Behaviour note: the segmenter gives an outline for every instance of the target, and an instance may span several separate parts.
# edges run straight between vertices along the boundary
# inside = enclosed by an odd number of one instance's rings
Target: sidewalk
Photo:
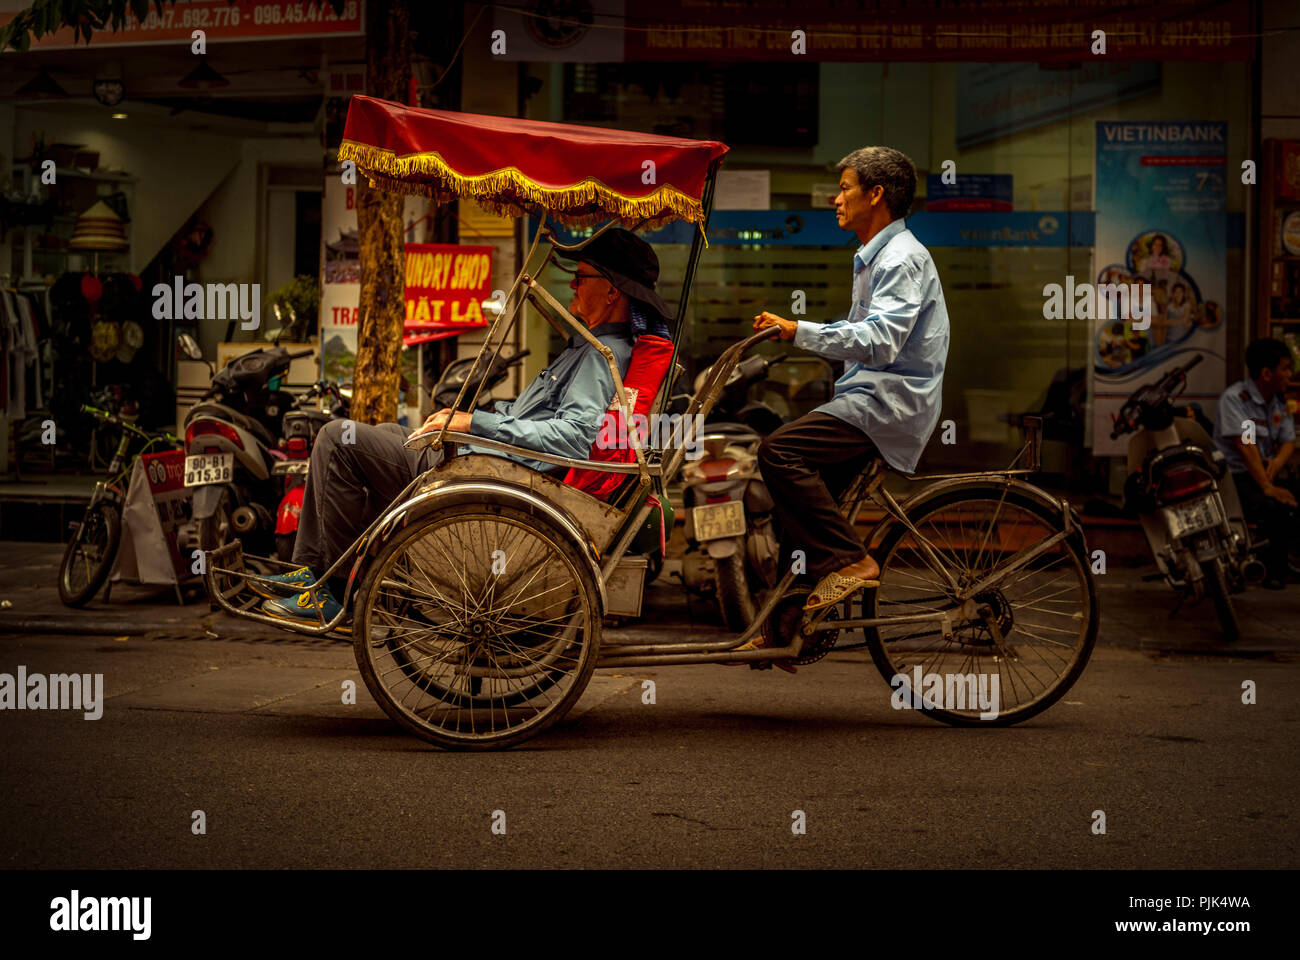
[[[57,593],[57,574],[63,548],[60,544],[0,542],[4,565],[0,570],[0,601],[12,604],[0,610],[0,633],[45,633],[172,638],[202,638],[335,645],[340,641],[301,636],[211,610],[200,584],[186,589],[187,605],[179,606],[171,589],[116,584],[108,604],[101,593],[84,611],[63,607]],[[1257,656],[1300,654],[1300,584],[1279,592],[1253,588],[1235,597],[1243,635],[1237,644],[1222,643],[1210,600],[1185,606],[1171,619],[1176,597],[1161,581],[1142,582],[1146,569],[1114,568],[1098,579],[1102,615],[1098,643],[1106,646],[1176,653]],[[604,632],[629,639],[679,637],[686,633],[724,635],[713,608],[703,600],[688,598],[673,575],[676,563],[670,560],[666,571],[648,590],[642,619]]]

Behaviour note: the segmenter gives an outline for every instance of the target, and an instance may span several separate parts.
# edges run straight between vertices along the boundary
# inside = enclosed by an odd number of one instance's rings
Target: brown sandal
[[[878,587],[881,582],[877,579],[866,579],[845,576],[837,572],[831,572],[819,581],[803,608],[806,611],[814,611],[837,604],[861,589]]]

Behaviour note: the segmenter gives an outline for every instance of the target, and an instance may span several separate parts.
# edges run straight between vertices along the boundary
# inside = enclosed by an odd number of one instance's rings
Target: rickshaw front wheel
[[[400,726],[422,739],[448,749],[501,749],[519,744],[556,724],[581,696],[595,667],[601,635],[602,613],[599,589],[591,564],[572,534],[543,511],[519,505],[476,502],[441,507],[396,533],[372,561],[357,596],[353,632],[354,649],[362,677],[375,700]]]

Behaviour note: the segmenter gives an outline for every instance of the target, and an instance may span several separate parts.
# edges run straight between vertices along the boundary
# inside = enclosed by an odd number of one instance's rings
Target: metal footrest
[[[270,569],[282,568],[285,573],[301,566],[267,557],[245,557],[241,541],[237,540],[205,553],[204,581],[210,600],[231,615],[261,622],[296,633],[313,636],[329,635],[347,622],[349,613],[344,608],[333,620],[323,621],[319,615],[316,623],[290,621],[269,615],[261,609],[265,596],[253,588],[256,583],[278,596],[286,596],[283,586],[248,568],[247,558]],[[319,580],[302,589],[307,590],[323,586]]]

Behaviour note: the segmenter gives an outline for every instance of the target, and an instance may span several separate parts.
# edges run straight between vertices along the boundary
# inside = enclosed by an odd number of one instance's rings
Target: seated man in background
[[[492,410],[459,411],[441,410],[431,415],[417,432],[392,422],[378,425],[350,424],[355,433],[351,443],[341,442],[348,421],[332,421],[321,430],[314,443],[293,558],[301,568],[273,578],[298,596],[266,596],[264,611],[280,619],[316,624],[318,606],[326,622],[336,616],[341,606],[327,587],[303,591],[342,556],[364,529],[420,474],[441,462],[442,450],[408,450],[403,443],[413,434],[440,430],[449,420],[448,429],[564,457],[587,460],[615,388],[608,363],[588,341],[574,333],[565,348],[513,402],[498,401]],[[576,256],[579,264],[570,285],[574,292],[568,310],[614,353],[621,377],[627,370],[635,337],[644,332],[667,334],[668,308],[654,290],[660,266],[651,246],[627,230],[611,229],[600,235]],[[510,457],[536,469],[553,473],[556,466],[514,455]],[[470,446],[465,452],[495,453]]]
[[[1288,548],[1296,534],[1296,498],[1290,491],[1274,483],[1294,450],[1295,436],[1294,422],[1284,399],[1293,370],[1290,349],[1279,340],[1267,338],[1253,341],[1246,349],[1245,358],[1249,378],[1231,384],[1219,399],[1214,434],[1215,443],[1224,454],[1238,492],[1246,520],[1257,525],[1256,539],[1269,541],[1260,558],[1267,570],[1264,587],[1281,590],[1286,584]],[[1254,443],[1244,441],[1246,423],[1254,424]]]

